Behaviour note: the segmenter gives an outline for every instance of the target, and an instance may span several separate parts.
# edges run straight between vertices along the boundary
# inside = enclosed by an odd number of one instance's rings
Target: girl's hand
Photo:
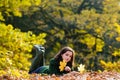
[[[70,72],[71,70],[72,69],[68,66],[66,66],[65,68],[65,72],[66,71]]]

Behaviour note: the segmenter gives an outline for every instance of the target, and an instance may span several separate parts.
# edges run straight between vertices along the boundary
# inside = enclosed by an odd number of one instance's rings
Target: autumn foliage
[[[0,75],[3,74],[8,73],[12,73],[10,74],[14,73],[15,70],[28,70],[30,65],[31,64],[29,60],[32,56],[31,53],[30,55],[33,45],[38,44],[44,45],[43,44],[45,43],[45,39],[44,39],[46,35],[45,33],[40,34],[37,36],[31,32],[30,31],[25,33],[20,31],[19,29],[13,29],[12,25],[10,25],[0,24],[0,34],[1,32],[0,37],[0,45],[1,43],[0,50]]]
[[[74,79],[99,80],[104,80],[113,79],[120,80],[119,74],[120,70],[120,1],[118,0],[0,0],[0,80],[3,79],[15,80],[20,79],[36,79],[40,80],[43,79],[52,79],[59,80],[70,79],[74,80]],[[32,57],[31,52],[32,48],[34,44],[38,44],[45,45],[46,51],[45,57],[47,65],[49,63],[49,59],[55,55],[61,47],[66,46],[66,45],[71,47],[76,51],[75,58],[75,70],[80,64],[84,64],[86,72],[82,71],[85,69],[80,68],[82,73],[78,72],[72,72],[61,76],[53,75],[47,75],[35,74],[29,75],[28,70],[30,66]],[[64,66],[59,67],[62,69]],[[98,71],[96,72],[90,72],[92,71]],[[46,55],[49,53],[49,56]]]
[[[120,78],[120,73],[114,72],[105,72],[107,71],[103,72],[91,72],[81,73],[75,71],[71,72],[67,74],[62,75],[60,76],[52,74],[54,75],[47,75],[43,74],[45,75],[37,74],[32,74],[27,77],[28,78],[18,77],[7,75],[0,76],[0,79],[15,80],[27,80],[25,79],[30,80],[119,80]]]

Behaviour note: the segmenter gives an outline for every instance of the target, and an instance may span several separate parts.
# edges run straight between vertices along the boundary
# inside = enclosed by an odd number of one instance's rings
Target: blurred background
[[[120,72],[120,0],[0,0],[0,55],[0,74],[11,73],[13,73],[17,71],[24,71],[28,72],[31,62],[35,54],[35,52],[33,49],[33,45],[38,44],[38,45],[42,45],[46,48],[45,55],[45,62],[47,66],[49,64],[49,60],[56,54],[57,54],[60,49],[65,46],[69,46],[75,50],[75,65],[74,67],[76,71],[79,64],[81,64],[85,65],[86,70],[91,71],[101,71],[105,70],[110,71],[115,71]]]

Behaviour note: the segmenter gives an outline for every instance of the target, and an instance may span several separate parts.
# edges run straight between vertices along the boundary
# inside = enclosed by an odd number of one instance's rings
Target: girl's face
[[[69,62],[71,60],[73,53],[70,51],[69,51],[65,52],[65,53],[61,55],[63,60],[66,60],[64,61]]]

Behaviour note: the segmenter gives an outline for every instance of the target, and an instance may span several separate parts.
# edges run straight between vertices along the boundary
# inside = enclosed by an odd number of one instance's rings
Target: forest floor
[[[0,80],[120,80],[120,73],[116,72],[111,72],[113,71],[108,72],[104,71],[105,72],[88,72],[82,73],[74,71],[72,72],[71,72],[67,74],[61,75],[63,76],[59,76],[52,74],[54,75],[47,75],[33,74],[29,75],[29,77],[28,78],[18,77],[20,78],[16,77],[7,75],[0,76]]]

